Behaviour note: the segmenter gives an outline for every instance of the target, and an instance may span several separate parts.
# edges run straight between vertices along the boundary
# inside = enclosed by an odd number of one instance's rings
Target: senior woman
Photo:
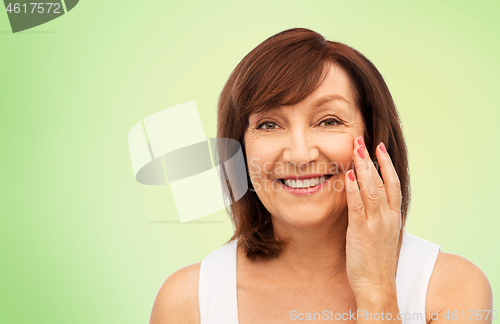
[[[484,273],[470,261],[457,255],[441,252],[439,246],[411,235],[404,230],[410,199],[407,153],[398,114],[388,88],[381,75],[372,63],[356,50],[343,44],[326,40],[322,35],[307,29],[290,29],[270,37],[250,52],[233,71],[220,96],[218,107],[218,137],[238,140],[242,145],[249,177],[250,190],[230,207],[229,212],[235,227],[234,235],[225,245],[207,256],[203,261],[178,270],[167,279],[159,291],[153,307],[150,323],[196,323],[209,324],[286,323],[304,320],[308,323],[322,323],[326,321],[413,323],[463,322],[491,323],[492,296],[491,287]]]

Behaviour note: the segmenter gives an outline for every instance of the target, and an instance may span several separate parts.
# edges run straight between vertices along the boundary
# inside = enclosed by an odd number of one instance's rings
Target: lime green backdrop
[[[498,139],[500,68],[500,4],[496,1],[420,1],[409,4],[398,1],[163,1],[81,1],[70,13],[38,27],[12,35],[6,13],[0,13],[1,202],[0,207],[0,323],[146,323],[155,297],[163,281],[175,270],[203,259],[210,252],[223,244],[232,235],[232,226],[224,210],[187,224],[174,224],[178,219],[169,186],[144,186],[134,181],[126,134],[134,124],[159,110],[196,99],[207,137],[216,135],[216,103],[220,92],[231,71],[250,50],[270,35],[291,27],[306,27],[357,49],[373,61],[387,81],[401,115],[409,151],[413,197],[407,229],[410,233],[441,245],[443,251],[462,255],[477,264],[488,276],[495,292],[500,289],[499,233],[500,217],[497,206],[500,180]],[[500,302],[496,300],[494,309],[500,309]],[[191,121],[182,120],[187,128]]]

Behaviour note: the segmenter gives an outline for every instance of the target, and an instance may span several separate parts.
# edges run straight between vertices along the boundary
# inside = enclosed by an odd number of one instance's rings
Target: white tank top
[[[208,254],[201,264],[199,279],[199,304],[201,324],[238,324],[237,292],[236,269],[237,241],[233,241]],[[403,324],[425,324],[429,314],[425,314],[425,303],[429,281],[439,252],[440,246],[412,235],[404,231],[398,264],[396,279],[398,306]]]

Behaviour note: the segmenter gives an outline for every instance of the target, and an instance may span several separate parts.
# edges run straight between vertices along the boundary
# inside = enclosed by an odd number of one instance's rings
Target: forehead
[[[323,83],[310,95],[304,99],[304,103],[308,102],[313,106],[318,106],[326,102],[336,100],[343,102],[348,105],[351,110],[356,110],[356,96],[354,87],[347,72],[337,64],[331,63],[325,68],[326,77]]]
[[[357,101],[356,92],[348,74],[344,69],[337,64],[332,62],[325,66],[323,83],[300,102],[296,104],[276,106],[261,110],[250,114],[250,119],[256,118],[271,112],[278,113],[286,112],[291,113],[298,110],[292,108],[297,108],[301,110],[306,107],[313,111],[317,111],[321,106],[326,107],[334,107],[342,112],[346,116],[352,117],[359,112]]]

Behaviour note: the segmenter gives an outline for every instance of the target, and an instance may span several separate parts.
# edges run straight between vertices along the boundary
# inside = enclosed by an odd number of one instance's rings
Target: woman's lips
[[[280,179],[294,179],[292,180],[301,179],[306,179],[318,177],[325,176],[331,176],[331,174],[301,174],[303,175],[298,175],[286,176]]]
[[[282,179],[278,180],[278,181],[284,190],[292,194],[300,196],[306,195],[310,195],[322,189],[326,184],[332,177],[332,175],[328,175],[328,178],[326,179],[322,182],[312,187],[306,188],[293,188],[286,185],[281,181]],[[310,174],[307,178],[303,177],[293,177],[283,178],[286,179],[307,179],[311,177]]]

